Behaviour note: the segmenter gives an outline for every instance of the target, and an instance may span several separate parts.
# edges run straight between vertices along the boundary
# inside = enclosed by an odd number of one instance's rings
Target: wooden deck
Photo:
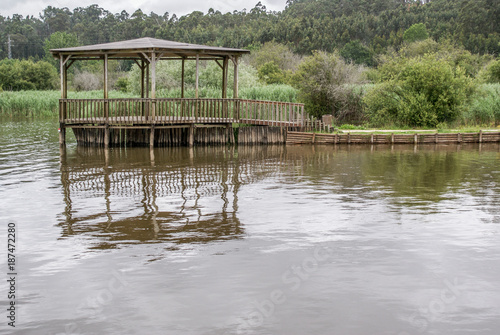
[[[155,99],[145,98],[135,99],[60,99],[60,123],[67,127],[96,127],[103,126],[108,127],[161,126],[195,124],[228,124],[232,123],[286,127],[301,127],[312,118],[305,113],[303,104],[294,103],[236,99],[193,99],[159,98]]]

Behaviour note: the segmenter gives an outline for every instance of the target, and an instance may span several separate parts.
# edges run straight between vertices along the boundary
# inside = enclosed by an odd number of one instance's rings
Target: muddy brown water
[[[1,312],[0,334],[374,334],[500,334],[500,145],[336,146],[278,146],[171,148],[112,148],[108,150],[77,147],[70,138],[66,150],[60,150],[57,140],[57,124],[50,121],[1,122],[0,127],[0,168],[1,266],[3,278],[7,276],[6,242],[8,222],[17,224],[17,309],[15,330],[7,325],[7,311]],[[1,306],[7,306],[8,283],[3,279],[0,285]]]

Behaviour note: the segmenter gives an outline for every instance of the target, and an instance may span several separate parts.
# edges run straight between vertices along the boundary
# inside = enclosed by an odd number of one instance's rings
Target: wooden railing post
[[[240,99],[236,99],[235,102],[234,112],[233,119],[234,117],[234,122],[239,123],[240,119],[240,108],[241,106],[240,101],[241,101]]]

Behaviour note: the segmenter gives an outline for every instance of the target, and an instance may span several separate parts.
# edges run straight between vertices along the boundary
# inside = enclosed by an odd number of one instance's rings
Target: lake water
[[[3,121],[0,126],[0,215],[2,224],[0,269],[7,278],[7,223],[15,223],[17,231],[16,329],[9,327],[6,308],[2,308],[0,334],[337,334],[341,335],[388,334],[399,335],[432,334],[500,334],[500,145],[333,146],[154,148],[112,148],[108,150],[78,147],[70,139],[65,151],[59,148],[56,122],[45,121],[23,122]],[[7,307],[8,282],[0,281],[0,301]]]

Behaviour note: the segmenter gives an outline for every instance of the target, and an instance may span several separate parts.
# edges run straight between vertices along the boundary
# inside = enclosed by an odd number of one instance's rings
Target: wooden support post
[[[227,142],[230,144],[234,144],[234,134],[233,130],[232,125],[233,124],[230,123],[226,124],[226,126]]]
[[[62,147],[63,146],[65,145],[66,131],[66,127],[65,129],[64,124],[60,124],[59,133],[59,143]]]
[[[181,78],[181,98],[184,98],[185,92],[184,94],[185,84],[185,58],[183,58],[182,61]]]
[[[66,58],[62,55],[60,55],[60,71],[61,93],[61,99],[67,99],[67,68],[66,63],[71,56],[69,56]],[[59,142],[61,146],[65,146],[66,132],[65,124],[66,116],[66,102],[60,102],[59,107],[60,111],[59,112]]]
[[[481,129],[479,132],[479,143],[482,143],[483,141],[483,133]]]
[[[416,145],[418,142],[418,135],[416,132],[414,135],[414,144]]]
[[[374,142],[374,134],[373,133],[371,134],[370,143],[373,144]]]
[[[109,99],[108,92],[108,54],[104,54],[104,79],[103,83],[104,97],[105,101],[104,102],[104,111],[105,127],[106,125],[104,132],[104,145],[106,148],[109,144],[109,104],[108,97]]]
[[[154,146],[155,135],[155,131],[154,126],[151,126],[150,131],[149,144],[150,148],[153,148]]]
[[[150,80],[150,65],[149,61],[146,65],[146,92],[145,97],[148,98],[149,98]]]
[[[194,124],[191,124],[188,131],[189,131],[189,135],[188,142],[189,147],[193,147],[194,145],[194,133],[195,129]]]
[[[195,98],[198,99],[199,97],[199,54],[197,54],[196,57],[196,73],[195,90]]]
[[[149,121],[154,122],[155,117],[156,113],[156,64],[157,60],[155,52],[152,52],[151,59],[151,67],[152,65],[151,72],[151,77],[152,75],[151,84],[151,92],[152,104],[152,108],[151,112],[150,119]],[[153,128],[152,130],[153,134],[154,134]]]
[[[391,144],[394,144],[394,133],[391,133]]]
[[[238,73],[238,57],[234,57],[233,59],[234,67],[234,80],[233,97],[234,99],[238,99],[239,90],[238,89],[239,74]]]
[[[438,132],[436,132],[435,135],[435,143],[438,143]]]
[[[459,143],[463,142],[462,141],[461,133],[458,133],[457,136],[457,142]]]
[[[225,99],[227,98],[227,94],[228,78],[228,57],[224,57],[223,66],[223,94],[222,98]]]
[[[104,146],[107,147],[109,146],[110,140],[110,130],[107,124],[106,127],[104,129]]]
[[[145,98],[145,63],[143,59],[142,58],[140,66],[141,70],[141,98]]]

